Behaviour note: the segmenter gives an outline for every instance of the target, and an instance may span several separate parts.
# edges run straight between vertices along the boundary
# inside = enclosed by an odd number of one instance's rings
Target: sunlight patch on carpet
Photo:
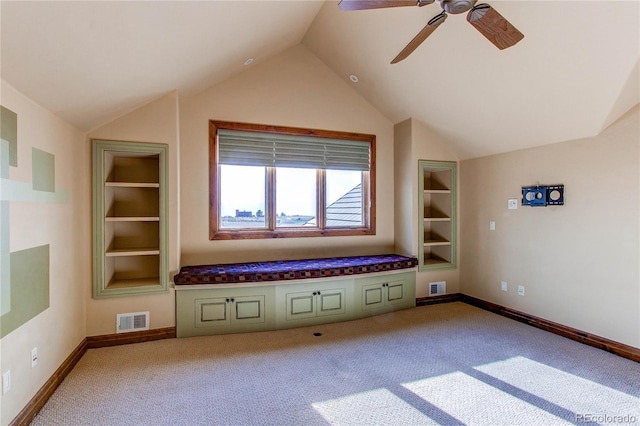
[[[313,404],[313,408],[325,418],[330,424],[339,425],[381,425],[386,424],[409,425],[437,425],[438,423],[426,416],[418,410],[391,392],[385,389],[377,389],[370,391],[364,392]]]
[[[529,359],[524,357],[516,357],[480,366],[475,369],[516,387],[574,412],[578,416],[591,415],[610,416],[626,416],[630,418],[640,419],[640,398],[611,388],[589,380]],[[592,395],[600,395],[595,400]]]
[[[409,390],[467,425],[506,425],[529,424],[533,423],[551,425],[570,423],[539,408],[492,386],[461,372],[454,372],[401,385]]]

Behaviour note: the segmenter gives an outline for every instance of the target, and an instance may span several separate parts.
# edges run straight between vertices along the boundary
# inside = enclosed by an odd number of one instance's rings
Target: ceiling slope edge
[[[459,161],[463,158],[457,148],[456,144],[440,133],[431,126],[418,118],[410,117],[408,120],[411,120],[412,140],[416,134],[416,130],[422,128],[422,130],[426,131],[426,135],[430,136],[429,143],[440,147],[446,158]],[[414,141],[414,143],[420,143],[420,141]],[[399,123],[406,121],[402,119]]]
[[[640,57],[636,62],[630,74],[622,88],[616,100],[610,109],[609,115],[606,118],[600,130],[602,132],[616,123],[640,102]]]
[[[640,102],[634,105],[627,110],[623,113],[614,121],[606,127],[602,129],[599,135],[604,133],[614,128],[631,117],[635,115],[640,117]],[[638,142],[640,145],[640,138]],[[640,127],[639,129],[638,128],[640,134]]]
[[[138,103],[131,107],[118,111],[117,115],[110,116],[99,124],[92,126],[91,129],[84,131],[90,137],[101,130],[108,127],[113,124],[138,111],[144,109],[164,98],[170,96],[175,96],[178,104],[180,99],[178,89],[173,89],[151,99],[147,101]],[[176,113],[176,119],[179,119],[179,111],[177,108]]]

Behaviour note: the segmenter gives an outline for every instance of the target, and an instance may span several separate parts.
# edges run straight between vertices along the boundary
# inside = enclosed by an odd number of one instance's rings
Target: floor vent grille
[[[149,330],[149,312],[138,312],[134,313],[129,313],[117,314],[117,333],[121,333],[145,330]]]

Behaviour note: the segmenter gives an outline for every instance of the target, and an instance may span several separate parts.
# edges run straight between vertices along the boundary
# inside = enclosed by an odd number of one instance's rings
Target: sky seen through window
[[[221,216],[236,216],[236,210],[243,211],[248,211],[255,215],[258,210],[265,212],[265,167],[222,165],[221,170]],[[278,168],[276,175],[278,192],[276,202],[278,215],[287,215],[316,216],[315,169]],[[362,172],[335,170],[327,170],[327,207],[362,182]]]

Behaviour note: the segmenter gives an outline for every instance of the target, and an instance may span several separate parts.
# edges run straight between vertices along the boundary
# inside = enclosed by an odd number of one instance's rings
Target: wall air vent
[[[429,296],[446,294],[446,281],[443,281],[439,282],[433,282],[429,283]]]
[[[145,330],[149,330],[149,312],[137,312],[135,313],[131,313],[117,314],[117,321],[116,325],[117,329],[117,333],[121,333]]]

